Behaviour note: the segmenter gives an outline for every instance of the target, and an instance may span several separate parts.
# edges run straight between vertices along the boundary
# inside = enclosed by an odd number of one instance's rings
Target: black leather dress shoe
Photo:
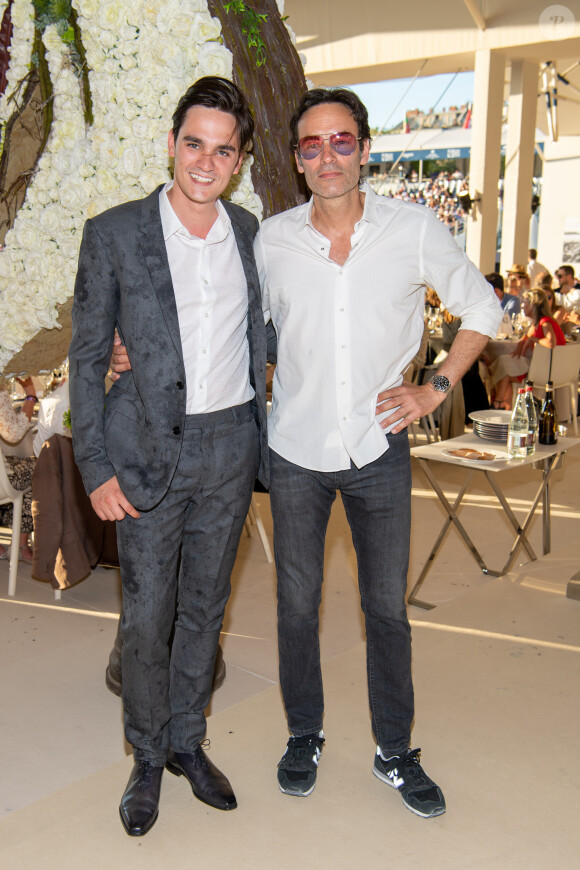
[[[142,836],[149,831],[157,819],[161,782],[164,767],[157,767],[146,761],[135,763],[121,802],[119,809],[121,820],[126,831],[131,836]]]
[[[201,746],[199,745],[193,753],[182,753],[170,751],[166,764],[166,769],[177,776],[184,775],[191,785],[194,795],[201,801],[215,808],[222,810],[231,810],[237,807],[236,799],[228,779],[207,757]]]

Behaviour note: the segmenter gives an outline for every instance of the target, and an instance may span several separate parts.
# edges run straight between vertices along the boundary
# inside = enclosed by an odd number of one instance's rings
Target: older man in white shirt
[[[278,769],[279,787],[287,794],[305,796],[313,791],[323,742],[323,703],[318,628],[326,527],[337,489],[341,494],[357,554],[361,600],[366,622],[369,696],[377,749],[372,773],[399,791],[406,806],[423,818],[445,813],[444,794],[419,765],[419,751],[408,748],[414,711],[410,631],[405,602],[409,550],[411,478],[407,424],[437,407],[496,333],[501,319],[500,304],[487,282],[458,247],[447,229],[426,208],[378,196],[368,187],[359,187],[360,166],[369,159],[370,134],[366,109],[351,91],[318,89],[305,94],[291,124],[298,166],[314,196],[309,203],[264,221],[255,245],[266,319],[271,318],[278,337],[278,355],[269,428],[272,507],[277,570],[280,679],[291,737]],[[417,352],[423,331],[424,285],[433,286],[449,311],[462,319],[461,329],[445,362],[428,384],[418,387],[403,382],[402,373]]]

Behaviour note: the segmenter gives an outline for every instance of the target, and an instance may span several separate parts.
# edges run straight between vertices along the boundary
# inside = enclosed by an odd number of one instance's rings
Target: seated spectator
[[[530,288],[530,280],[525,266],[518,264],[514,264],[508,272],[507,275],[507,285],[506,289],[507,293],[516,297],[521,295]]]
[[[30,427],[30,422],[37,398],[32,379],[29,377],[24,380],[17,379],[26,394],[21,411],[17,412],[13,409],[10,395],[5,385],[0,385],[0,436],[9,444],[17,444],[24,436]],[[1,456],[0,461],[4,461],[8,477],[14,489],[23,490],[30,486],[35,462],[34,458],[21,458],[13,456]],[[31,493],[24,495],[19,546],[19,556],[21,561],[32,563],[32,551],[29,545],[28,538],[33,529],[31,506]],[[11,528],[13,519],[13,505],[0,505],[0,526]],[[7,559],[7,549],[0,544],[0,559]]]
[[[512,354],[503,354],[492,362],[490,368],[494,408],[511,409],[512,399],[512,382],[522,381],[527,373],[534,345],[538,343],[549,348],[565,344],[565,336],[560,326],[550,314],[550,308],[545,292],[539,288],[525,293],[523,297],[523,305],[524,314],[531,319],[532,323],[526,335],[521,338]]]
[[[512,295],[504,292],[504,278],[498,273],[493,272],[485,275],[486,280],[491,284],[500,302],[502,309],[510,316],[519,314],[521,310],[521,301],[519,296]]]
[[[34,456],[39,456],[43,443],[55,434],[71,437],[71,430],[64,423],[64,413],[70,410],[69,386],[66,379],[53,391],[42,399],[39,406],[37,429],[33,444]]]
[[[560,305],[567,309],[570,309],[576,306],[580,306],[580,282],[576,281],[574,268],[570,265],[562,265],[556,272],[556,277],[559,283],[559,292],[557,300]]]

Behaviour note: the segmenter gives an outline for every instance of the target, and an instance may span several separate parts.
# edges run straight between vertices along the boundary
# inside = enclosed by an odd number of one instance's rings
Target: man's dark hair
[[[491,286],[504,292],[504,280],[502,275],[495,272],[485,275],[485,278]]]
[[[528,254],[531,259],[536,260],[537,258],[537,250],[533,248],[531,248],[528,250]]]
[[[575,277],[575,272],[574,268],[570,265],[561,265],[557,271],[563,272],[573,278]]]
[[[179,101],[172,118],[173,139],[177,141],[178,135],[189,109],[198,105],[221,110],[234,116],[241,150],[250,150],[252,137],[254,132],[254,121],[248,101],[240,89],[232,82],[224,78],[215,76],[205,76],[196,81],[185,93]]]
[[[290,127],[293,147],[298,143],[297,127],[300,119],[308,110],[316,106],[326,104],[340,104],[346,107],[353,116],[357,124],[358,137],[365,141],[371,138],[367,109],[355,93],[345,88],[317,88],[308,91],[304,94],[290,122]]]

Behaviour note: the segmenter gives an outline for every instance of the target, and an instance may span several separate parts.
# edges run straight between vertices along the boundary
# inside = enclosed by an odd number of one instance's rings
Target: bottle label
[[[526,431],[522,432],[518,432],[508,431],[508,452],[515,450],[526,450],[528,442],[529,432]]]

